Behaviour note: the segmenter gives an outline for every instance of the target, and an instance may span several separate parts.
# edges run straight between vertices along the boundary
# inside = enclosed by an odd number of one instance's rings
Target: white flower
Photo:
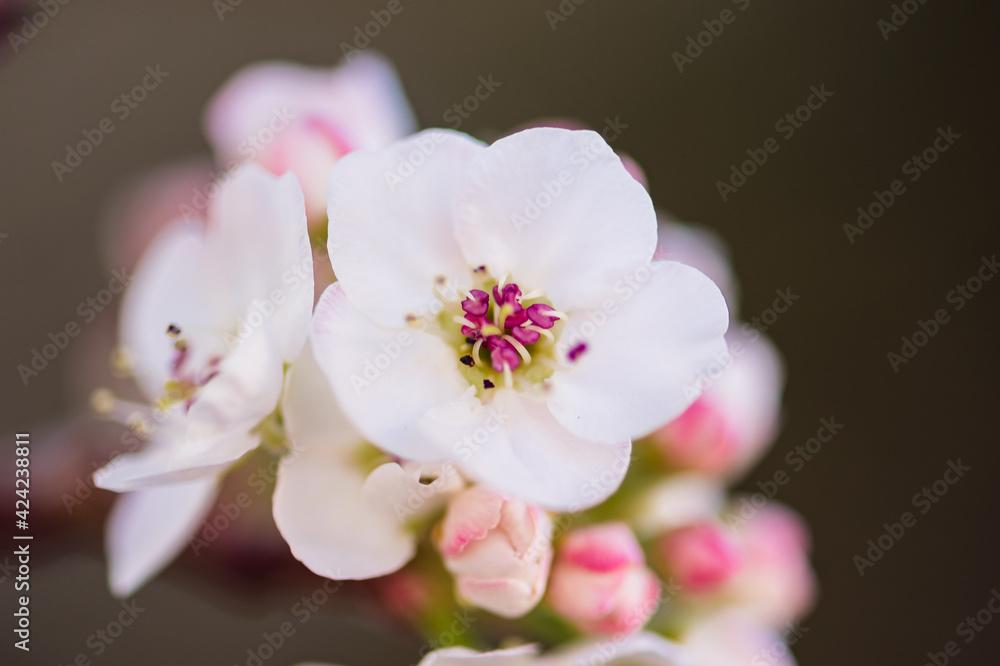
[[[307,338],[313,296],[312,261],[301,191],[292,175],[275,178],[252,166],[227,185],[213,203],[205,225],[175,222],[158,236],[140,263],[122,306],[119,334],[139,385],[156,408],[134,415],[154,427],[150,444],[143,451],[118,458],[94,474],[96,486],[120,492],[142,491],[122,499],[108,524],[112,588],[125,595],[167,563],[183,546],[215,498],[216,478],[238,459],[259,445],[263,424],[276,409],[282,389],[284,366],[297,357]]]
[[[681,264],[651,260],[656,244],[656,217],[648,196],[597,133],[533,128],[485,146],[459,133],[437,130],[423,132],[383,150],[351,153],[334,167],[329,184],[329,255],[340,281],[327,289],[317,306],[312,333],[316,356],[345,411],[368,440],[401,457],[422,461],[458,461],[466,475],[507,495],[559,511],[597,504],[614,491],[626,471],[631,438],[649,433],[683,411],[694,397],[683,389],[724,347],[728,315],[720,290],[699,272]]]
[[[632,664],[642,664],[646,666],[701,666],[701,662],[695,662],[683,647],[652,633],[639,633],[618,640],[584,641],[569,645],[552,653],[540,656],[536,645],[525,645],[482,653],[463,647],[455,647],[437,650],[429,654],[419,662],[419,666],[578,666],[582,664],[605,664],[609,666],[626,666]],[[311,663],[298,666],[325,666]]]
[[[779,634],[760,624],[756,620],[730,608],[699,619],[684,634],[681,643],[694,659],[693,666],[745,666],[749,664],[771,664],[775,666],[795,666],[796,662]]]
[[[290,171],[296,175],[303,189],[310,222],[325,221],[325,190],[330,167],[350,150],[380,148],[413,132],[417,125],[392,65],[380,57],[367,52],[336,68],[309,67],[283,62],[264,62],[251,65],[234,74],[220,89],[208,104],[204,122],[206,134],[220,162],[241,162],[249,158],[277,175]]]
[[[282,401],[284,421],[290,450],[280,463],[273,499],[273,515],[278,528],[296,558],[317,574],[337,579],[366,579],[392,573],[409,561],[415,552],[416,536],[406,528],[410,520],[438,510],[449,493],[463,484],[454,468],[432,469],[425,465],[391,463],[364,465],[364,441],[341,412],[308,347],[289,372]],[[420,481],[429,476],[434,478],[428,484]]]

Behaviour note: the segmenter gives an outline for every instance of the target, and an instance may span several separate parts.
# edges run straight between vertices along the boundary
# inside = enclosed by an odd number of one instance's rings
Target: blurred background
[[[1000,622],[982,627],[967,644],[955,626],[982,609],[1000,584],[1000,540],[996,536],[998,441],[997,333],[1000,280],[969,284],[969,297],[952,295],[998,253],[997,5],[970,1],[882,2],[555,0],[508,3],[448,0],[402,0],[402,8],[368,45],[394,61],[421,126],[450,126],[445,114],[490,76],[499,86],[459,127],[487,141],[538,117],[571,117],[598,129],[613,121],[622,128],[613,145],[641,163],[657,206],[717,231],[731,247],[745,318],[764,315],[782,289],[799,297],[766,330],[785,356],[788,371],[783,432],[771,452],[739,486],[750,491],[790,466],[785,457],[832,418],[844,428],[780,489],[778,498],[801,512],[811,525],[822,596],[794,649],[801,665],[922,664],[949,641],[959,641],[958,664],[995,664],[1000,651]],[[85,340],[114,328],[114,313],[100,311],[27,386],[16,368],[78,316],[78,305],[107,286],[111,275],[100,227],[112,194],[152,167],[208,153],[200,127],[204,103],[230,74],[247,63],[271,57],[329,66],[386,1],[174,0],[168,3],[84,0],[58,4],[58,10],[32,33],[21,17],[43,11],[38,4],[5,2],[0,63],[2,195],[0,199],[1,369],[4,470],[10,470],[15,432],[30,432],[40,451],[43,440],[101,440],[101,425],[88,422],[89,370],[105,363]],[[190,552],[134,597],[141,611],[133,626],[110,643],[97,636],[122,610],[106,589],[100,527],[111,494],[99,490],[71,507],[55,498],[76,492],[74,475],[56,473],[87,455],[83,443],[76,453],[32,459],[54,505],[32,544],[32,652],[26,656],[4,640],[1,663],[71,664],[79,653],[100,664],[246,664],[248,647],[258,646],[322,581],[289,564],[281,546],[246,557],[237,550],[213,564]],[[420,639],[357,609],[373,600],[347,585],[319,609],[267,664],[291,664],[308,659],[357,665],[413,663]],[[58,179],[51,165],[107,115],[112,102],[143,79],[147,65],[169,74],[74,170]],[[861,577],[853,561],[936,480],[956,460],[971,468]],[[942,307],[951,316],[910,360],[894,369],[888,358]],[[780,148],[724,198],[717,184],[771,137]],[[898,178],[907,188],[862,234],[847,228]],[[951,129],[950,146],[912,182],[902,166]],[[0,606],[8,620],[16,604],[10,546],[0,549]],[[826,90],[826,101],[792,132],[775,123],[807,102],[813,88]],[[727,8],[736,18],[699,51],[688,43]]]

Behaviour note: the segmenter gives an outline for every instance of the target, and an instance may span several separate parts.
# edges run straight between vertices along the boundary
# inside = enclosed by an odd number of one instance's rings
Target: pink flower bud
[[[802,519],[788,508],[774,503],[770,503],[738,530],[746,554],[745,565],[726,587],[735,603],[767,625],[779,628],[790,621],[804,616],[816,601],[817,583],[808,558],[810,545],[808,531]]]
[[[588,633],[614,634],[635,632],[643,627],[658,607],[660,588],[658,579],[646,566],[643,552],[633,533],[624,523],[612,522],[581,529],[568,534],[561,545],[550,583],[548,599],[552,608]]]
[[[704,522],[676,530],[666,535],[660,543],[660,550],[665,565],[676,578],[677,583],[687,591],[693,593],[713,591],[732,577],[742,566],[744,555],[739,544],[730,531],[722,525],[711,522]]]
[[[436,544],[443,556],[446,568],[455,576],[458,596],[467,602],[507,618],[519,617],[533,608],[543,595],[552,557],[551,539],[552,523],[547,514],[539,508],[505,498],[480,486],[473,486],[458,493],[452,497],[436,538]]]

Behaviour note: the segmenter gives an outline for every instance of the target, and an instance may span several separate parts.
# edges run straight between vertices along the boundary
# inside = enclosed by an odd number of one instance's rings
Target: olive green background
[[[546,15],[558,1],[403,0],[403,8],[371,43],[395,62],[422,126],[442,126],[444,111],[473,92],[481,74],[502,84],[460,128],[486,138],[538,117],[571,116],[598,128],[610,117],[628,125],[614,145],[642,163],[658,206],[716,229],[731,246],[747,318],[768,309],[779,287],[801,297],[768,331],[787,361],[786,421],[774,450],[744,482],[747,489],[787,467],[785,453],[815,434],[821,417],[834,417],[846,427],[781,490],[778,498],[799,510],[811,524],[823,596],[795,650],[801,665],[918,664],[956,636],[955,625],[984,606],[1000,579],[997,527],[997,310],[1000,281],[989,282],[961,311],[954,312],[945,295],[1000,248],[997,230],[997,6],[988,2],[929,0],[885,41],[876,23],[893,12],[890,1],[810,2],[751,0],[745,11],[729,1],[587,0],[553,30]],[[244,0],[220,21],[211,1],[73,0],[15,55],[4,37],[0,62],[0,234],[0,309],[3,319],[0,372],[4,442],[81,407],[65,388],[68,372],[63,355],[25,388],[15,369],[107,281],[96,229],[102,207],[115,186],[153,166],[206,151],[199,120],[204,102],[231,71],[256,59],[283,58],[324,65],[341,59],[340,45],[387,3]],[[233,595],[176,566],[137,595],[145,613],[94,664],[244,664],[247,650],[288,616],[299,588]],[[118,613],[104,586],[99,537],[92,529],[69,529],[34,543],[33,651],[29,657],[2,645],[3,663],[65,664],[87,649],[86,638]],[[310,659],[362,666],[415,662],[414,639],[364,621],[345,595],[300,629],[267,665]],[[157,63],[170,75],[73,173],[57,183],[50,164],[109,112],[110,103]],[[851,560],[903,512],[912,509],[911,496],[940,477],[951,458],[973,467],[863,578]],[[867,231],[850,244],[842,226],[901,174],[901,165],[949,126],[962,137]],[[775,132],[775,121],[804,102],[814,84],[835,94],[725,203],[714,184]],[[939,308],[950,309],[952,320],[896,374],[885,357]],[[737,17],[681,74],[670,56],[728,7]],[[995,663],[1000,650],[1000,622],[993,622],[952,661],[963,666]],[[1,609],[12,609],[14,593],[9,579],[0,584]]]

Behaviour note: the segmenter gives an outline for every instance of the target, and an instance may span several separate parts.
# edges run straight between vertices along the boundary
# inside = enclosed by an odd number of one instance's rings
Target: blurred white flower
[[[239,163],[249,159],[260,164],[275,175],[293,171],[303,188],[310,226],[325,223],[327,181],[330,169],[337,160],[350,151],[380,148],[415,131],[416,123],[394,69],[385,59],[367,52],[339,66],[332,68],[309,67],[285,62],[263,62],[248,66],[233,75],[217,92],[208,105],[204,119],[205,131],[219,162]]]
[[[728,313],[718,288],[698,271],[674,262],[651,261],[656,244],[655,214],[648,195],[597,133],[533,128],[505,138],[488,147],[455,132],[426,131],[383,150],[350,154],[334,166],[329,185],[329,255],[340,281],[328,288],[318,303],[313,331],[316,356],[347,414],[369,441],[412,461],[457,461],[466,475],[506,495],[559,511],[597,504],[614,491],[626,470],[631,437],[645,435],[681,413],[693,399],[683,387],[724,350]]]
[[[536,645],[526,645],[482,653],[463,647],[456,647],[437,650],[429,654],[420,661],[418,666],[463,666],[467,664],[478,666],[575,666],[595,664],[614,666],[701,666],[700,662],[695,662],[683,647],[657,635],[649,633],[639,633],[613,640],[587,640],[566,646],[546,655],[540,655]],[[311,663],[297,666],[333,666]]]
[[[264,423],[276,409],[282,389],[284,366],[297,358],[307,337],[313,296],[312,263],[301,191],[292,175],[277,179],[254,166],[240,173],[211,205],[206,224],[173,223],[161,232],[142,259],[121,307],[120,337],[138,384],[154,406],[130,414],[128,406],[112,406],[124,418],[142,420],[152,432],[150,443],[143,451],[118,458],[93,474],[96,486],[119,492],[140,491],[124,498],[107,525],[111,585],[116,594],[127,595],[166,564],[184,545],[214,500],[217,477],[237,460],[260,444]]]
[[[692,666],[743,666],[766,663],[770,666],[795,666],[796,662],[779,634],[738,611],[729,609],[698,619],[681,637],[681,644],[692,658]]]

